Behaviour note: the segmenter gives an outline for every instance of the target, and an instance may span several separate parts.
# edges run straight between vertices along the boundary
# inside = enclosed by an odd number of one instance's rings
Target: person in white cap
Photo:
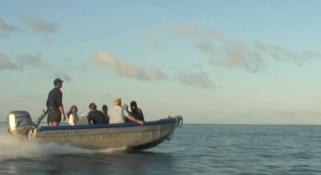
[[[121,105],[121,100],[120,98],[116,98],[114,101],[114,105],[112,109],[109,112],[110,121],[109,122],[110,124],[117,123],[125,123],[126,119],[126,118],[130,121],[132,121],[137,123],[141,125],[144,125],[144,122],[140,120],[135,119],[132,115],[129,114],[127,110],[124,109]]]

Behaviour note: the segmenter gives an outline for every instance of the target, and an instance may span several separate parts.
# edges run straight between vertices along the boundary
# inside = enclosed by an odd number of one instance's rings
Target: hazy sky
[[[0,114],[3,121],[9,111],[20,109],[30,111],[35,119],[44,108],[48,93],[53,87],[54,78],[59,77],[65,80],[63,91],[63,100],[66,111],[73,104],[79,105],[80,113],[87,112],[89,103],[96,102],[99,107],[104,103],[111,107],[114,97],[120,97],[127,103],[134,99],[143,110],[148,121],[171,115],[182,115],[187,123],[247,123],[278,124],[321,124],[321,1],[317,0],[294,1],[286,0],[259,1],[255,0],[205,0],[195,1],[144,0],[134,1],[100,0],[83,1],[77,0],[36,1],[0,0]]]

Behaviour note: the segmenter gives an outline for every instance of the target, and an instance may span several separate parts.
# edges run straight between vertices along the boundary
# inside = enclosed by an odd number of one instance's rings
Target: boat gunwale
[[[52,131],[67,130],[71,130],[90,129],[96,129],[115,128],[121,128],[136,127],[141,125],[138,125],[140,124],[128,122],[130,123],[107,124],[101,124],[93,125],[85,124],[73,126],[67,125],[61,125],[57,127],[43,126],[39,127],[37,130],[38,132],[47,131]],[[155,121],[147,121],[140,127],[149,126],[161,125],[166,124],[177,123],[177,119],[175,118],[164,118],[166,119],[162,119]]]

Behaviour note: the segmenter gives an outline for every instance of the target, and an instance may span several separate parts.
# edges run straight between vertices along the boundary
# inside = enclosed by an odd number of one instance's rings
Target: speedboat
[[[13,111],[9,113],[7,120],[7,125],[8,131],[11,135],[23,137],[29,140],[35,140],[41,143],[47,143],[51,142],[59,144],[70,145],[84,148],[93,149],[120,148],[125,148],[131,150],[142,150],[154,147],[166,140],[171,139],[174,133],[176,128],[181,127],[183,123],[183,117],[180,116],[170,117],[154,121],[148,121],[141,125],[134,123],[106,124],[91,125],[85,124],[73,126],[65,125],[61,125],[57,127],[39,126],[41,120],[47,114],[45,113],[39,117],[38,122],[33,122],[28,111]]]

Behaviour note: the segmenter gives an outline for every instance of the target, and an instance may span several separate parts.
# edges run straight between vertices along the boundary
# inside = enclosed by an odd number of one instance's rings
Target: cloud
[[[161,48],[162,46],[160,40],[159,40],[154,36],[150,33],[145,32],[143,35],[143,39],[146,45],[152,48]]]
[[[209,32],[208,38],[205,39],[200,37],[198,41],[194,44],[195,48],[205,55],[209,63],[214,66],[220,66],[228,69],[235,68],[239,68],[251,73],[257,73],[265,70],[268,66],[267,61],[272,60],[280,62],[280,61],[297,65],[301,65],[308,60],[317,59],[321,59],[321,54],[317,52],[307,51],[294,51],[285,47],[276,45],[268,44],[259,41],[251,42],[246,42],[248,41],[232,38],[228,38],[217,32],[213,32],[211,29]]]
[[[177,73],[176,77],[176,81],[177,80],[182,83],[188,85],[196,87],[206,88],[213,87],[213,83],[210,79],[208,74],[205,72],[201,71],[199,72],[191,72]]]
[[[26,17],[26,20],[29,25],[33,30],[34,32],[41,33],[52,33],[57,32],[57,26],[59,26],[55,23],[49,23],[39,18],[32,17],[28,17],[27,19]]]
[[[249,45],[248,45],[244,42],[240,40],[234,40],[232,41],[231,41],[225,54],[225,58],[223,60],[223,65],[227,67],[240,67],[251,73],[256,73],[262,71],[265,67],[266,64],[260,53],[256,52],[256,51],[251,49]]]
[[[42,56],[40,54],[36,55],[30,54],[22,54],[18,56],[16,57],[18,58],[16,58],[20,65],[23,67],[27,65],[36,66],[41,66],[45,64],[46,63],[42,60]]]
[[[32,100],[32,96],[28,95],[19,95],[18,98],[22,100]]]
[[[72,81],[72,77],[67,74],[63,72],[54,72],[55,77],[58,77],[65,81],[71,82]]]
[[[321,58],[321,54],[317,52],[309,51],[304,51],[296,52],[289,49],[285,47],[277,45],[270,45],[257,41],[253,43],[253,45],[257,52],[263,54],[270,56],[272,58],[277,61],[283,61],[293,63],[299,65],[303,64],[303,62],[314,59],[319,59]]]
[[[255,52],[248,48],[248,46],[242,41],[237,40],[232,40],[227,46],[221,47],[217,46],[216,48],[214,47],[212,42],[208,41],[203,42],[205,43],[196,44],[195,47],[199,50],[207,57],[208,61],[211,65],[224,67],[225,68],[240,68],[252,73],[256,73],[263,70],[266,66],[266,64],[264,60],[261,55]]]
[[[142,80],[174,80],[186,85],[192,86],[196,87],[207,88],[213,87],[213,83],[210,79],[208,74],[202,71],[196,72],[184,72],[176,73],[175,77],[170,78],[163,72],[156,68],[145,69],[136,65],[131,64],[124,62],[122,62],[107,53],[103,52],[99,52],[94,56],[93,61],[96,65],[104,67],[113,71],[122,76]]]
[[[4,70],[8,70],[12,69],[13,70],[18,68],[18,67],[15,63],[11,61],[11,59],[4,54],[2,53],[0,53],[0,71]]]
[[[3,33],[8,33],[15,32],[20,30],[19,28],[6,22],[4,19],[0,18],[0,31],[5,32]]]
[[[186,23],[181,25],[176,26],[161,30],[150,32],[149,35],[153,36],[153,40],[158,41],[156,36],[159,35],[176,37],[175,39],[181,38],[182,39],[189,39],[196,49],[206,57],[209,64],[215,67],[220,67],[226,69],[240,69],[250,73],[258,73],[268,69],[269,64],[272,61],[289,63],[287,64],[302,65],[308,61],[316,59],[321,59],[321,54],[317,52],[302,50],[304,51],[295,51],[283,46],[272,44],[268,44],[261,41],[255,41],[253,42],[242,39],[232,38],[227,37],[215,29],[211,28],[200,31],[195,23]],[[184,43],[189,44],[185,40]]]
[[[126,62],[122,62],[107,53],[103,52],[99,52],[94,56],[93,60],[96,65],[99,65],[111,70],[122,76],[127,77],[133,78],[141,80],[156,80],[167,79],[167,75],[160,70],[156,68],[153,68],[145,69],[136,65],[127,63]]]
[[[72,81],[72,77],[65,73],[60,71],[55,70],[55,68],[51,66],[44,60],[43,59],[41,54],[29,54],[29,53],[17,55],[14,63],[13,61],[12,63],[11,59],[4,54],[0,53],[0,71],[3,70],[10,69],[19,71],[23,71],[26,67],[32,67],[32,70],[40,70],[50,77],[59,77],[66,81]]]
[[[165,30],[165,33],[172,34],[178,37],[191,37],[198,36],[199,34],[197,27],[194,23],[188,23],[178,26],[169,28]]]

